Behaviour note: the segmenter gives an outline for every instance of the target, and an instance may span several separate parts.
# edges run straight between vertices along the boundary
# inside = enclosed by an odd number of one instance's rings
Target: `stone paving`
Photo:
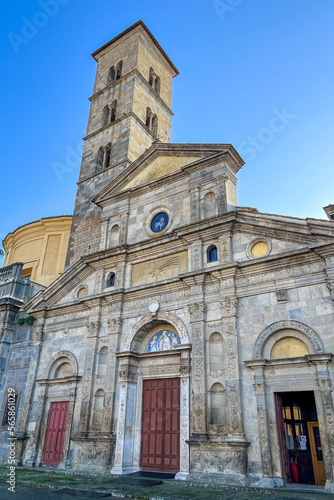
[[[109,493],[109,498],[119,499],[123,498],[143,500],[256,500],[260,499],[291,500],[297,499],[304,500],[334,500],[334,495],[321,490],[311,490],[305,487],[303,491],[286,489],[282,488],[273,490],[244,487],[227,487],[199,484],[170,480],[156,486],[146,487],[112,484],[111,481],[115,476],[103,474],[94,475],[53,472],[41,470],[33,470],[20,468],[16,468],[16,486],[15,497],[8,490],[6,483],[6,475],[8,470],[4,467],[0,467],[0,500],[14,499],[19,500],[45,500],[46,496],[50,500],[72,500],[76,498],[93,498],[93,492]],[[58,494],[56,490],[67,487],[76,490],[82,490],[73,496]]]

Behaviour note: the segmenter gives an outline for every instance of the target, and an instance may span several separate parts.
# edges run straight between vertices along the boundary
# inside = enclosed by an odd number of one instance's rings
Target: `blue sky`
[[[333,138],[334,134],[333,67],[334,41],[334,2],[329,0],[207,0],[158,2],[154,1],[111,0],[18,0],[14,2],[3,2],[1,9],[2,78],[1,159],[1,238],[21,224],[47,216],[72,213],[74,204],[83,137],[85,132],[96,67],[92,52],[138,19],[143,19],[180,71],[180,75],[174,79],[172,106],[175,115],[172,121],[172,142],[231,142],[247,162],[238,175],[238,205],[257,207],[260,211],[303,217],[326,218],[321,207],[334,202]],[[67,166],[66,173],[56,176],[57,163]]]

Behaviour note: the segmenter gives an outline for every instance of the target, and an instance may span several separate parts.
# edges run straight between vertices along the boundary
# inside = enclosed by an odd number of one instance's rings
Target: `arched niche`
[[[221,334],[218,332],[213,332],[210,336],[208,341],[208,345],[209,361],[210,372],[216,374],[222,370],[223,364],[223,340]]]
[[[108,347],[106,346],[102,346],[98,353],[96,367],[96,372],[97,378],[103,378],[106,376],[107,372],[107,367]]]
[[[210,389],[210,425],[222,425],[226,424],[226,408],[227,404],[226,399],[226,391],[221,383],[214,383]]]
[[[92,420],[92,429],[96,431],[100,430],[103,422],[105,395],[104,390],[101,388],[95,392],[93,405]]]
[[[145,347],[144,339],[148,343],[151,334],[153,335],[158,328],[162,329],[167,326],[175,332],[179,338],[181,344],[189,344],[189,338],[187,330],[181,319],[171,313],[163,312],[159,312],[153,315],[149,314],[143,317],[133,326],[125,341],[124,348],[125,351],[133,351],[137,352]]]
[[[204,212],[205,218],[212,217],[216,215],[216,196],[214,192],[210,191],[205,194],[204,199]]]
[[[319,336],[313,329],[298,321],[289,320],[274,323],[270,325],[258,336],[254,349],[254,359],[270,359],[272,350],[275,344],[281,339],[291,337],[299,340],[305,344],[310,354],[316,354],[323,353],[323,344]]]
[[[52,357],[47,367],[45,375],[45,379],[50,379],[61,378],[71,376],[76,376],[78,373],[78,366],[77,361],[74,355],[69,351],[63,351],[59,352]]]
[[[110,230],[109,237],[109,247],[115,247],[119,245],[119,240],[120,228],[118,224],[114,224],[111,228]]]

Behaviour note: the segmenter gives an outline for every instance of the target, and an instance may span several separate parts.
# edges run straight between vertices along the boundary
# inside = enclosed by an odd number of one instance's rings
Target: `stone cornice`
[[[140,30],[145,33],[154,44],[156,48],[163,56],[165,60],[174,72],[174,76],[178,76],[179,72],[176,67],[159,43],[145,24],[141,19],[126,29],[96,50],[91,54],[94,59],[98,62],[98,55],[105,51],[110,46],[136,29]]]
[[[225,229],[227,223],[230,229],[233,222],[236,218],[236,211],[209,220],[200,222],[152,240],[148,240],[138,243],[101,251],[83,257],[43,292],[40,292],[27,303],[24,309],[30,312],[47,309],[49,310],[76,286],[77,286],[95,270],[107,268],[118,263],[145,261],[186,250],[191,243],[206,238],[217,237],[219,226],[225,234],[229,234]],[[327,268],[323,255],[334,256],[334,242],[328,243],[310,245],[306,247],[277,254],[271,254],[266,257],[239,262],[234,261],[208,268],[204,268],[195,274],[199,275],[218,274],[221,279],[228,279],[233,267],[238,269],[234,279],[239,280],[238,285],[240,296],[246,293],[247,287],[255,283],[266,290],[272,282],[289,280],[292,276],[305,284],[324,281],[323,271]],[[103,292],[102,296],[112,296],[116,299],[117,295],[134,291],[151,290],[152,286],[161,287],[162,284],[151,284],[125,290],[121,289],[107,293]],[[97,297],[94,296],[88,296],[83,299],[72,302],[70,306],[77,310],[82,310],[83,304]],[[188,272],[167,281],[168,286],[194,276],[194,272]],[[70,305],[58,304],[56,308],[64,308]],[[249,281],[249,277],[254,277],[253,282]],[[291,287],[287,282],[287,288]]]
[[[318,364],[326,364],[330,362],[334,359],[334,355],[331,353],[321,353],[319,354],[310,354],[300,357],[287,358],[269,359],[248,360],[244,361],[247,367],[256,370],[263,368],[270,367],[268,368],[283,366],[287,366],[305,364],[311,364],[309,363]]]
[[[40,379],[36,380],[37,383],[42,386],[49,385],[49,386],[61,384],[70,384],[79,382],[82,378],[82,376],[76,375],[72,376],[66,377],[63,378],[51,379]]]

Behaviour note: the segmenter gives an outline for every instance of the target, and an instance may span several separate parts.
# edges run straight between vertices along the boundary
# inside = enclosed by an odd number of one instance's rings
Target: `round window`
[[[154,233],[158,233],[162,231],[167,227],[169,219],[168,215],[164,212],[161,212],[154,216],[152,220],[151,225],[151,229]]]

